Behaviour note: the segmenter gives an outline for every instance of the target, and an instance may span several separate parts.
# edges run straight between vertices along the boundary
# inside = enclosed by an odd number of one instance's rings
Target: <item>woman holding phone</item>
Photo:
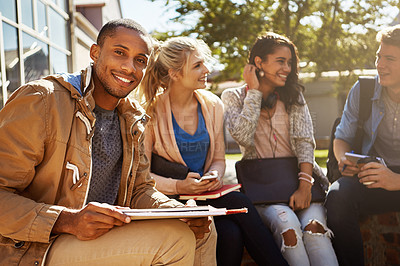
[[[225,170],[225,152],[223,130],[223,105],[220,99],[212,93],[205,90],[209,71],[205,64],[211,57],[211,53],[207,45],[202,41],[186,37],[174,37],[159,45],[154,57],[149,64],[139,92],[145,100],[144,106],[152,118],[146,131],[145,146],[147,156],[151,160],[153,152],[169,161],[190,167],[189,174],[182,180],[151,173],[155,180],[157,189],[167,195],[186,194],[197,194],[222,188],[222,180]],[[208,200],[200,204],[231,208],[248,208],[248,214],[242,214],[214,217],[218,236],[217,245],[217,259],[218,265],[240,265],[244,246],[259,265],[287,265],[274,241],[271,233],[263,223],[254,207],[246,196],[239,192],[232,192],[217,199]],[[199,179],[207,177],[215,176],[217,178],[199,181]]]
[[[328,181],[314,160],[314,148],[313,127],[310,114],[302,92],[304,88],[298,83],[298,56],[296,47],[288,38],[275,33],[267,33],[257,39],[250,52],[248,64],[244,67],[243,76],[246,83],[243,87],[225,90],[221,97],[225,106],[225,121],[230,134],[240,146],[244,159],[296,157],[300,168],[298,189],[291,195],[288,203],[266,205],[266,204],[255,205],[265,223],[269,226],[289,265],[338,265],[336,257],[330,240],[331,232],[326,225],[326,212],[322,203],[311,203],[311,188],[315,179],[311,175],[315,173],[320,182],[327,188]]]

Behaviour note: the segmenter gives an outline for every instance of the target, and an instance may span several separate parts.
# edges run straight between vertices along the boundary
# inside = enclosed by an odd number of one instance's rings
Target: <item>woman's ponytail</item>
[[[148,114],[151,114],[153,110],[152,111],[155,102],[157,93],[161,91],[161,83],[162,77],[161,79],[162,74],[159,72],[163,72],[158,61],[158,57],[161,49],[161,45],[159,42],[154,49],[149,59],[148,65],[146,69],[146,73],[139,87],[138,93],[138,97],[140,102],[145,109]]]

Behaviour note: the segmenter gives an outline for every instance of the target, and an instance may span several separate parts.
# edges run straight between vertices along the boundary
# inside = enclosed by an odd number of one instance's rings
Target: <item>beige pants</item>
[[[217,234],[215,226],[214,221],[211,224],[210,229],[210,233],[206,234],[203,239],[197,239],[196,244],[195,256],[194,265],[197,266],[215,266],[217,265],[216,260],[216,250],[217,238]]]
[[[80,241],[75,236],[66,234],[59,236],[52,245],[47,255],[45,264],[50,266],[57,265],[115,265],[119,266],[124,265],[193,265],[195,258],[195,249],[196,245],[196,264],[203,265],[216,265],[215,253],[216,237],[215,229],[204,238],[196,242],[193,233],[186,224],[178,220],[172,219],[166,219],[163,220],[132,221],[130,224],[114,228],[104,235],[94,240],[86,241]]]

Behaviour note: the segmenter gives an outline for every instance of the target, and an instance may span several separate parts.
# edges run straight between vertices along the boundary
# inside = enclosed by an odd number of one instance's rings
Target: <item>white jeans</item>
[[[312,203],[309,208],[299,211],[293,211],[287,204],[265,205],[257,205],[256,207],[263,221],[271,230],[278,245],[281,245],[281,250],[284,257],[290,265],[302,266],[307,265],[317,266],[322,265],[327,266],[334,265],[338,265],[337,259],[330,239],[332,232],[326,227],[326,211],[321,203]],[[291,229],[295,230],[297,241],[294,246],[286,245],[282,235]],[[310,231],[304,231],[304,228],[312,221],[319,223],[324,229],[326,233],[314,233]]]

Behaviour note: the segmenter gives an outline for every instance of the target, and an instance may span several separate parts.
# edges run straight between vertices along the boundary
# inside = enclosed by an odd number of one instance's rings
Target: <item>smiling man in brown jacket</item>
[[[215,248],[215,234],[208,234],[210,221],[206,218],[188,220],[186,224],[178,220],[131,221],[121,210],[123,206],[133,208],[152,208],[182,206],[179,202],[169,199],[154,188],[154,183],[149,174],[149,165],[143,149],[143,133],[148,117],[137,103],[125,97],[140,83],[152,50],[151,38],[141,26],[131,20],[122,19],[108,22],[100,32],[97,41],[91,48],[90,55],[94,64],[79,73],[54,75],[24,85],[13,94],[0,113],[0,265],[154,265],[189,265],[194,263],[195,238],[203,238],[202,247]],[[211,251],[210,260],[216,260]]]

